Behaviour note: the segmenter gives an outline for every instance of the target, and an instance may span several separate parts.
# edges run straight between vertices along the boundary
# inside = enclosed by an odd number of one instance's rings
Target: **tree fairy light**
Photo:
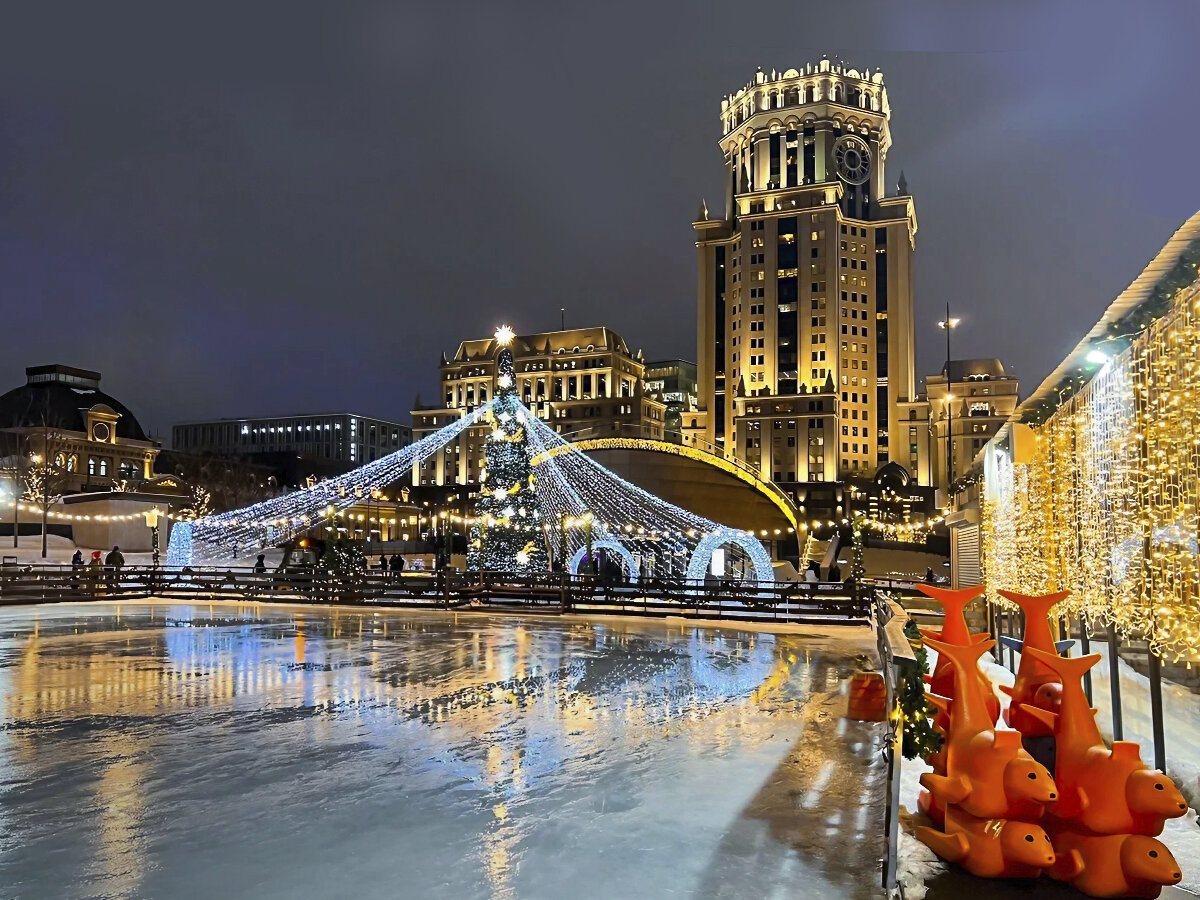
[[[524,408],[518,398],[515,385],[513,356],[507,345],[512,341],[512,331],[503,325],[496,333],[497,340],[502,346],[497,359],[499,387],[488,414],[494,425],[485,443],[486,470],[495,487],[481,491],[476,504],[477,518],[487,520],[473,527],[468,546],[468,568],[523,573],[545,570],[548,564],[539,517],[539,500],[534,487],[526,424],[520,413]]]

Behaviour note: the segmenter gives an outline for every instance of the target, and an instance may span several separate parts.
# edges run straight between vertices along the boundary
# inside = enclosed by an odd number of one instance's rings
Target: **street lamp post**
[[[953,454],[952,423],[953,413],[952,406],[954,399],[952,391],[951,362],[951,331],[960,323],[960,319],[950,317],[950,303],[946,303],[946,318],[938,322],[938,327],[943,329],[946,333],[946,361],[945,365],[946,381],[946,439],[947,443],[946,472],[947,502],[949,498],[950,488],[953,478]]]
[[[156,583],[160,564],[160,540],[159,523],[160,513],[157,508],[153,508],[145,513],[145,517],[146,523],[151,530],[152,542],[152,583]]]

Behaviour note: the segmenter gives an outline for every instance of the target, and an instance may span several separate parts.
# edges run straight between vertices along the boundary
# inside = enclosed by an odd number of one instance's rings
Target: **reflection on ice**
[[[730,627],[708,629],[675,623],[509,618],[224,605],[192,606],[132,604],[0,610],[0,883],[13,898],[254,896],[259,897],[560,897],[565,895],[735,897],[753,883],[757,895],[805,895],[800,883],[847,897],[873,896],[882,795],[873,727],[840,724],[839,684],[872,645],[866,630],[777,635]]]

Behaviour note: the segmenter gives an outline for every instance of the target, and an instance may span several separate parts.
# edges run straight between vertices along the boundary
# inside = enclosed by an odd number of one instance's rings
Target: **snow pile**
[[[919,783],[921,775],[933,769],[920,758],[911,760],[903,760],[900,772],[900,828],[898,850],[898,880],[905,900],[922,900],[926,893],[926,884],[945,871],[949,865],[913,835],[915,826],[932,824],[917,808],[917,799],[922,788]]]

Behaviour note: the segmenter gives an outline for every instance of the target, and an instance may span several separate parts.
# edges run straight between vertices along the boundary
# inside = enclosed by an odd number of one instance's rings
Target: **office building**
[[[885,166],[891,143],[889,102],[882,74],[824,60],[801,70],[757,72],[752,82],[721,101],[721,146],[726,173],[723,215],[702,204],[695,223],[698,269],[698,401],[696,411],[683,414],[684,441],[714,447],[754,468],[798,497],[809,492],[806,483],[867,480],[891,459],[908,465],[908,435],[893,428],[901,404],[915,400],[912,262],[917,228],[914,204],[901,175],[896,193],[886,193]]]
[[[663,440],[666,403],[648,391],[645,381],[645,364],[641,352],[633,353],[620,335],[607,327],[592,327],[514,336],[510,344],[520,397],[525,405],[567,439],[606,437],[643,437]],[[493,337],[463,341],[451,360],[441,356],[441,406],[413,409],[413,436],[417,440],[468,414],[495,396],[499,345]],[[482,425],[466,429],[456,440],[422,463],[414,484],[475,484],[484,463],[484,441],[488,428]]]
[[[650,393],[659,397],[666,405],[663,431],[665,439],[673,443],[682,443],[683,416],[697,408],[697,385],[696,364],[686,360],[672,359],[646,363],[645,372],[646,389]]]
[[[900,460],[915,473],[924,473],[921,482],[945,489],[952,482],[968,474],[978,453],[1009,419],[1019,403],[1019,380],[1007,372],[999,358],[951,360],[948,379],[946,365],[938,374],[926,376],[927,402],[922,410],[920,403],[907,406],[908,420],[897,424],[908,431],[908,457]],[[947,448],[947,435],[951,435],[951,445]]]
[[[411,427],[397,423],[348,413],[227,419],[176,424],[171,430],[174,450],[190,453],[251,458],[255,455],[293,453],[304,459],[342,463],[348,468],[372,461],[410,444],[412,439]]]

